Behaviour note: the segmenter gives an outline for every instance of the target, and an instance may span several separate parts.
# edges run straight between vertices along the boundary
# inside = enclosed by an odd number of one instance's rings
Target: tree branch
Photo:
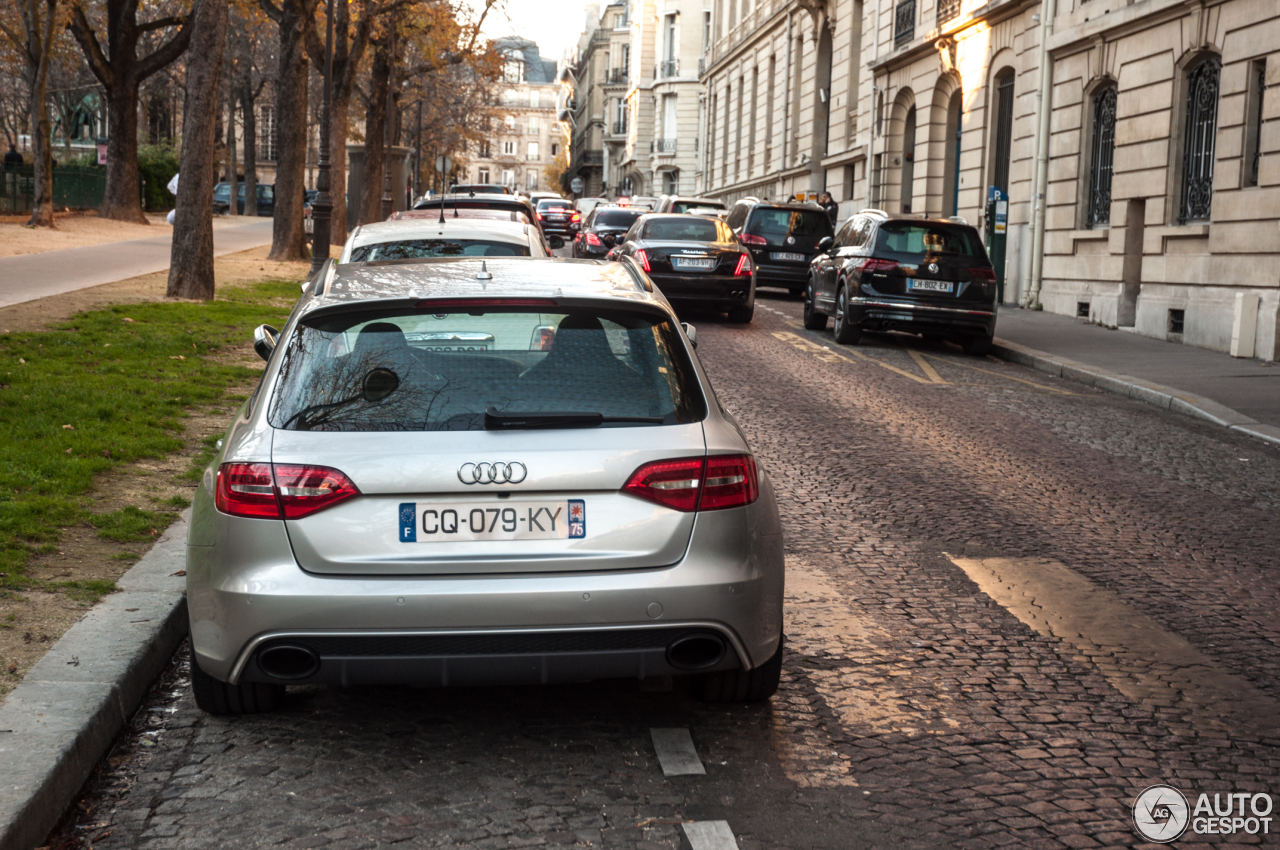
[[[265,14],[274,22],[279,23],[283,15],[283,9],[270,1],[272,0],[259,0],[259,4]]]
[[[75,1],[71,6],[72,16],[67,26],[81,47],[91,70],[104,87],[110,91],[116,86],[116,75],[109,60],[107,59],[80,3]]]
[[[197,4],[202,4],[206,0],[198,0],[193,6],[191,14],[184,20],[178,32],[166,43],[148,55],[139,59],[136,64],[136,78],[140,81],[145,79],[169,65],[185,52],[190,42],[193,26],[193,22],[197,13]]]
[[[171,16],[144,23],[138,24],[137,28],[139,32],[146,32],[173,26],[185,24],[186,20],[186,16]]]

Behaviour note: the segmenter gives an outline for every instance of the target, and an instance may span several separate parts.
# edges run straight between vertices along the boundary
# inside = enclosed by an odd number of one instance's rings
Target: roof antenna
[[[487,269],[487,261],[482,260],[482,268],[475,278],[478,280],[492,280],[493,276]]]

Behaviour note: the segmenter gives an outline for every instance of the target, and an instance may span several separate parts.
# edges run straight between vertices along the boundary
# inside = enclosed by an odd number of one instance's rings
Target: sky
[[[491,11],[482,30],[488,37],[495,38],[510,35],[518,35],[537,41],[542,58],[560,62],[564,51],[574,47],[583,29],[584,11],[588,4],[598,9],[600,3],[586,0],[500,0],[502,8]],[[473,0],[467,0],[475,8],[482,6]]]

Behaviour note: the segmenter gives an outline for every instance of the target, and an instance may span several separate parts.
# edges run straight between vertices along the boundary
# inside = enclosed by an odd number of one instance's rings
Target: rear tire
[[[849,321],[849,312],[848,291],[845,286],[841,286],[837,292],[836,303],[836,314],[834,318],[833,335],[836,342],[843,345],[856,345],[862,332],[860,326],[853,324]]]
[[[693,684],[695,696],[702,701],[712,703],[733,703],[756,702],[767,700],[775,694],[779,685],[785,641],[785,637],[781,637],[776,652],[763,664],[751,670],[733,670],[702,674],[694,678]]]
[[[803,325],[806,330],[819,331],[825,330],[828,317],[817,310],[815,302],[816,296],[816,289],[812,280],[806,292],[803,310]]]
[[[963,349],[966,354],[977,356],[986,356],[990,351],[993,337],[988,335],[982,335],[967,338],[963,343]]]
[[[214,678],[200,668],[193,653],[190,665],[193,694],[198,708],[212,715],[235,715],[268,713],[276,710],[284,693],[284,686],[251,682],[243,682],[233,685]]]
[[[754,313],[754,305],[732,308],[727,313],[728,321],[732,323],[741,324],[747,324],[752,321]]]

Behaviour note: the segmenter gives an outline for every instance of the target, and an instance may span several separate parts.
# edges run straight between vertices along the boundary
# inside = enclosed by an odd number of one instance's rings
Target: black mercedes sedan
[[[730,322],[749,323],[753,318],[755,294],[755,268],[749,253],[722,220],[686,214],[651,214],[641,216],[626,234],[625,239],[612,254],[617,257],[630,256],[638,263],[673,305],[689,304],[727,312]]]
[[[572,252],[573,258],[601,259],[617,244],[639,217],[645,214],[644,210],[627,208],[612,206],[596,206],[587,216],[580,231],[573,239]]]
[[[834,339],[845,346],[857,343],[862,331],[896,330],[960,343],[968,354],[984,355],[990,350],[996,322],[997,277],[976,229],[959,219],[922,219],[918,217],[890,216],[879,210],[865,210],[847,220],[835,236],[819,241],[820,254],[812,261],[804,309],[804,326],[812,331],[825,328],[828,317],[834,318]]]

